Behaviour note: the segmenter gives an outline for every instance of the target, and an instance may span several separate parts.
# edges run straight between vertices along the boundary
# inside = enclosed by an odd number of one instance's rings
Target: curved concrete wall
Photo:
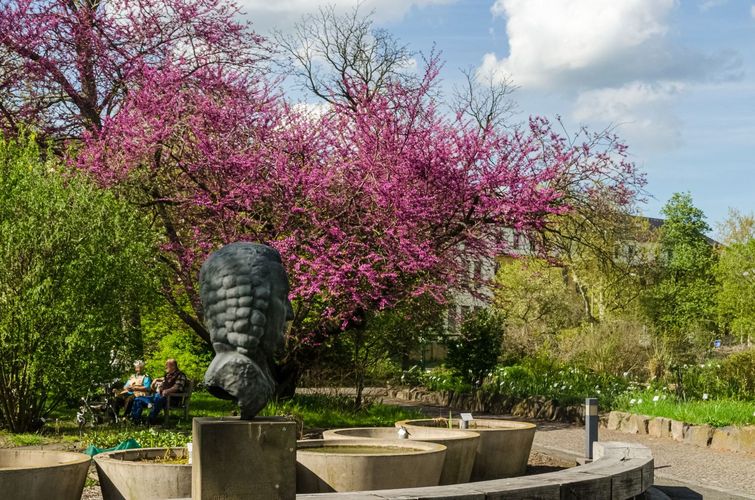
[[[140,459],[163,457],[169,450],[172,457],[186,457],[188,453],[187,448],[144,448],[103,453],[94,457],[104,500],[125,500],[175,498],[191,497],[192,466],[188,464],[165,464],[145,462],[139,462]]]
[[[1,449],[0,454],[0,497],[7,500],[49,500],[54,491],[54,498],[62,500],[80,500],[91,458],[87,455],[79,453],[56,451],[20,449]]]
[[[297,500],[397,500],[401,499],[424,500],[488,500],[537,498],[543,500],[560,500],[564,498],[607,499],[628,499],[642,494],[652,486],[654,465],[650,449],[633,443],[597,442],[594,449],[595,461],[589,464],[557,472],[516,478],[502,479],[457,485],[423,488],[365,491],[341,494],[297,495]]]
[[[409,440],[437,443],[446,446],[446,453],[439,484],[443,485],[465,483],[470,479],[480,435],[472,431],[460,431],[438,430],[431,428],[418,428],[410,433]],[[327,430],[323,432],[323,439],[355,439],[359,438],[370,439],[399,440],[396,427],[362,427]]]

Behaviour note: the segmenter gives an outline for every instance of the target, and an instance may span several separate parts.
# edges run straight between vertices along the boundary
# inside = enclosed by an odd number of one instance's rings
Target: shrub
[[[36,428],[45,416],[64,401],[86,394],[92,382],[103,382],[117,375],[120,370],[117,364],[132,348],[138,330],[133,319],[155,294],[152,251],[155,242],[148,225],[132,208],[79,175],[67,171],[59,164],[41,159],[43,155],[32,137],[21,137],[18,141],[0,140],[0,369],[4,375],[0,390],[0,406],[4,422],[14,433]]]
[[[676,367],[674,381],[678,396],[686,399],[702,399],[704,394],[709,398],[727,398],[745,400],[755,400],[755,348],[750,350],[734,354],[722,360],[711,360],[698,364],[687,364]]]
[[[163,375],[165,360],[169,358],[176,359],[180,370],[196,383],[203,381],[204,374],[212,359],[213,353],[210,347],[205,343],[192,331],[167,307],[162,307],[144,319],[146,371],[153,379]]]
[[[446,361],[446,365],[460,377],[474,388],[478,388],[482,385],[485,378],[497,364],[500,353],[503,334],[503,322],[497,314],[488,310],[482,310],[463,323],[460,334],[447,340],[448,351]]]
[[[726,381],[727,389],[727,396],[744,400],[751,400],[755,399],[755,347],[749,350],[731,355],[722,362],[720,378]]]
[[[601,408],[611,408],[615,399],[629,387],[630,382],[628,378],[599,373],[575,366],[564,366],[545,358],[528,358],[518,365],[498,367],[483,388],[484,391],[522,399],[532,396],[540,396],[558,401],[563,404],[578,404],[588,397],[598,397]]]
[[[577,365],[589,370],[619,376],[626,372],[631,373],[636,376],[645,376],[649,358],[649,351],[643,330],[643,326],[640,322],[620,319],[610,319],[596,324],[585,324],[577,328],[562,331],[558,338],[559,359],[562,363]]]
[[[412,385],[421,385],[433,391],[443,391],[466,392],[470,391],[471,387],[469,383],[457,375],[453,370],[444,367],[440,367],[427,371],[421,371],[418,366],[411,368],[410,373],[416,369],[417,375],[416,379],[417,383]]]

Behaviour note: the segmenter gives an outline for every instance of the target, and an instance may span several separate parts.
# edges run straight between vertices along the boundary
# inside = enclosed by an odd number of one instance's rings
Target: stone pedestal
[[[193,431],[192,500],[235,500],[250,499],[293,500],[296,495],[296,423],[279,417],[258,417],[252,420],[241,420],[237,417],[222,418],[193,418]]]

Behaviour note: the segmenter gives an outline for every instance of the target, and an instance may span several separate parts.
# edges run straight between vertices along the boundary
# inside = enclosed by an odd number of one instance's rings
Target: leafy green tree
[[[41,160],[43,155],[32,136],[21,136],[16,142],[0,138],[0,409],[5,425],[16,433],[36,428],[43,417],[62,402],[85,394],[93,382],[104,381],[121,371],[118,362],[128,359],[139,330],[129,326],[134,313],[153,296],[152,252],[154,241],[146,221],[111,194],[98,188],[81,176],[65,172],[59,163]]]
[[[717,299],[719,317],[720,323],[741,341],[749,345],[755,337],[755,238],[751,238],[745,242],[735,242],[722,249],[716,269],[716,275],[720,286]]]
[[[719,239],[726,245],[721,248],[716,274],[720,287],[717,299],[719,318],[722,327],[749,345],[755,337],[755,280],[755,215],[748,213],[744,214],[734,209],[730,209],[728,218],[718,226]]]
[[[746,243],[750,240],[755,239],[755,216],[752,212],[748,213],[742,213],[736,209],[730,208],[728,212],[728,217],[722,222],[717,225],[718,240],[726,246],[736,243]]]
[[[585,320],[585,313],[582,304],[582,299],[573,286],[569,286],[567,271],[562,267],[556,267],[551,263],[542,259],[521,257],[516,259],[503,258],[497,270],[495,293],[493,302],[495,310],[499,312],[504,319],[506,335],[503,348],[504,357],[515,362],[524,356],[536,354],[538,350],[547,347],[561,330],[575,327]]]
[[[180,369],[196,384],[203,380],[204,374],[213,356],[213,350],[204,342],[178,317],[170,306],[163,305],[142,316],[142,325],[144,341],[144,355],[147,373],[154,378],[163,375],[166,359],[172,358],[176,360]]]
[[[398,368],[408,368],[410,356],[439,337],[443,327],[442,306],[428,296],[419,296],[404,302],[394,308],[369,314],[365,324],[351,328],[331,339],[325,339],[329,346],[318,361],[319,368],[352,382],[356,390],[355,408],[361,407],[363,390],[370,376],[392,365]]]
[[[500,355],[503,336],[503,319],[492,310],[481,310],[462,324],[461,330],[458,336],[450,337],[447,341],[448,352],[445,364],[475,389],[481,387],[485,378],[495,367]]]
[[[699,353],[711,343],[716,327],[716,298],[717,288],[714,272],[716,253],[711,242],[704,234],[711,230],[706,222],[704,213],[693,205],[690,193],[675,193],[662,209],[665,220],[661,228],[656,257],[659,270],[654,283],[644,298],[646,311],[657,332],[671,350],[672,358]]]

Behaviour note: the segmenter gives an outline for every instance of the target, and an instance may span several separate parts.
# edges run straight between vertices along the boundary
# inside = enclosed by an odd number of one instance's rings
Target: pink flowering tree
[[[525,233],[549,228],[549,215],[562,213],[601,192],[611,193],[611,203],[628,203],[635,192],[637,172],[625,159],[624,145],[601,133],[587,141],[564,139],[544,119],[533,119],[523,128],[506,132],[473,119],[476,113],[463,109],[449,117],[435,100],[438,63],[433,57],[418,78],[380,77],[378,87],[361,71],[341,72],[332,95],[327,83],[317,87],[328,103],[327,112],[313,117],[290,105],[260,74],[266,51],[262,40],[235,20],[236,7],[225,0],[0,0],[0,128],[12,132],[28,121],[53,138],[82,139],[70,148],[71,162],[152,215],[164,236],[159,252],[164,266],[163,293],[180,317],[207,342],[196,282],[199,267],[209,252],[228,242],[243,239],[268,243],[281,251],[291,277],[295,315],[283,364],[295,380],[297,367],[330,335],[349,328],[362,328],[370,312],[391,308],[416,296],[430,296],[441,303],[450,287],[465,287],[462,265],[467,258],[492,257],[507,250],[501,231],[505,226]]]
[[[139,79],[144,67],[161,68],[169,61],[181,61],[175,67],[186,78],[201,68],[216,67],[233,68],[247,72],[252,71],[266,54],[260,38],[234,19],[237,9],[233,3],[222,0],[0,0],[0,123],[0,130],[14,133],[25,124],[31,123],[53,138],[79,137],[82,131],[99,129],[104,119],[117,113],[125,97]]]
[[[596,151],[586,144],[575,146],[554,132],[547,120],[533,119],[526,128],[506,133],[465,120],[463,112],[448,118],[433,99],[438,65],[432,60],[417,85],[390,84],[384,91],[347,106],[334,101],[323,115],[305,114],[260,83],[203,67],[188,77],[177,67],[143,72],[137,88],[127,96],[116,115],[104,121],[101,129],[86,134],[85,144],[76,161],[78,165],[153,214],[166,235],[160,252],[168,270],[163,289],[180,316],[207,342],[196,285],[197,270],[208,253],[224,243],[242,239],[267,243],[280,250],[290,275],[295,313],[282,373],[296,379],[297,370],[328,336],[348,328],[362,328],[369,312],[386,309],[417,296],[428,295],[442,302],[450,287],[463,287],[461,268],[467,258],[493,257],[507,250],[501,232],[504,227],[526,232],[541,229],[548,215],[566,211],[564,184],[568,180],[570,192],[615,184],[617,191],[627,189],[624,178],[615,174],[625,168],[618,142]],[[346,81],[345,86],[354,85],[353,95],[362,95],[357,84]]]

